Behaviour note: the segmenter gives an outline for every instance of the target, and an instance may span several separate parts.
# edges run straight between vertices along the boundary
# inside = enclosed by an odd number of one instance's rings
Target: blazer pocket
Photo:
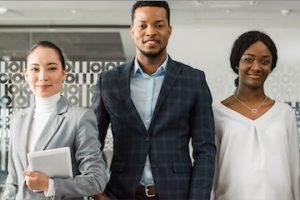
[[[125,163],[121,162],[114,162],[111,164],[111,168],[110,168],[112,172],[120,172],[124,171],[125,165]]]
[[[191,173],[192,171],[192,166],[188,163],[174,163],[173,166],[173,171],[176,173]]]

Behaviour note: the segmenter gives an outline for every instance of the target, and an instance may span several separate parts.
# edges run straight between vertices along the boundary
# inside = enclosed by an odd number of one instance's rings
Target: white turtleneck
[[[60,98],[60,93],[55,94],[49,97],[41,97],[35,96],[35,108],[32,122],[29,134],[28,143],[28,152],[32,152],[43,130],[51,115],[52,114],[56,111],[56,104]]]

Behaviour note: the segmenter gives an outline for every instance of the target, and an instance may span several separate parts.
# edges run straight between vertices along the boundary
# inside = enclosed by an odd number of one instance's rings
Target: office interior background
[[[135,47],[130,35],[129,29],[131,21],[131,7],[134,1],[98,1],[0,1],[0,159],[0,188],[3,184],[6,176],[7,157],[9,138],[9,125],[11,115],[16,111],[33,103],[33,98],[28,87],[25,83],[22,75],[25,56],[32,44],[40,40],[50,40],[62,48],[66,57],[69,74],[62,91],[71,103],[89,108],[93,88],[98,76],[101,72],[115,67],[134,58],[135,52]],[[229,57],[233,42],[242,33],[249,30],[260,30],[269,34],[277,45],[279,58],[277,66],[267,81],[266,92],[271,98],[289,103],[295,110],[298,122],[298,133],[300,142],[300,1],[278,0],[233,1],[221,0],[217,1],[209,0],[201,0],[197,1],[169,1],[171,9],[171,23],[173,30],[167,49],[172,58],[204,71],[215,103],[220,101],[233,93],[235,89],[234,80],[236,76],[230,68]],[[112,150],[112,139],[110,134],[105,150],[109,156]]]

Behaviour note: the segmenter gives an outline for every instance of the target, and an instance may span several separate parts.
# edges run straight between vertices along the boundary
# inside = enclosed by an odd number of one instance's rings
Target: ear
[[[62,71],[63,74],[62,83],[65,81],[68,73],[66,69]]]
[[[172,33],[172,27],[173,26],[169,25],[169,37]]]
[[[24,70],[23,75],[26,82],[27,82],[28,79],[27,68],[24,68]]]
[[[134,29],[132,24],[130,27],[130,33],[132,38],[135,38],[133,37],[134,33]]]

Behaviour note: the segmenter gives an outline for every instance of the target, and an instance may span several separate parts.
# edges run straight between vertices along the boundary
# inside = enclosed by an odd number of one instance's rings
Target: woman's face
[[[62,69],[62,64],[57,53],[54,49],[46,47],[38,47],[32,51],[27,58],[27,65],[25,71],[25,79],[29,86],[32,92],[36,95],[40,97],[48,97],[60,92],[61,86],[66,77],[66,71]]]
[[[242,85],[253,88],[261,88],[271,71],[272,61],[272,55],[270,51],[266,45],[263,42],[259,41],[253,44],[247,49],[245,51],[241,57],[239,64],[239,86],[243,86]]]

